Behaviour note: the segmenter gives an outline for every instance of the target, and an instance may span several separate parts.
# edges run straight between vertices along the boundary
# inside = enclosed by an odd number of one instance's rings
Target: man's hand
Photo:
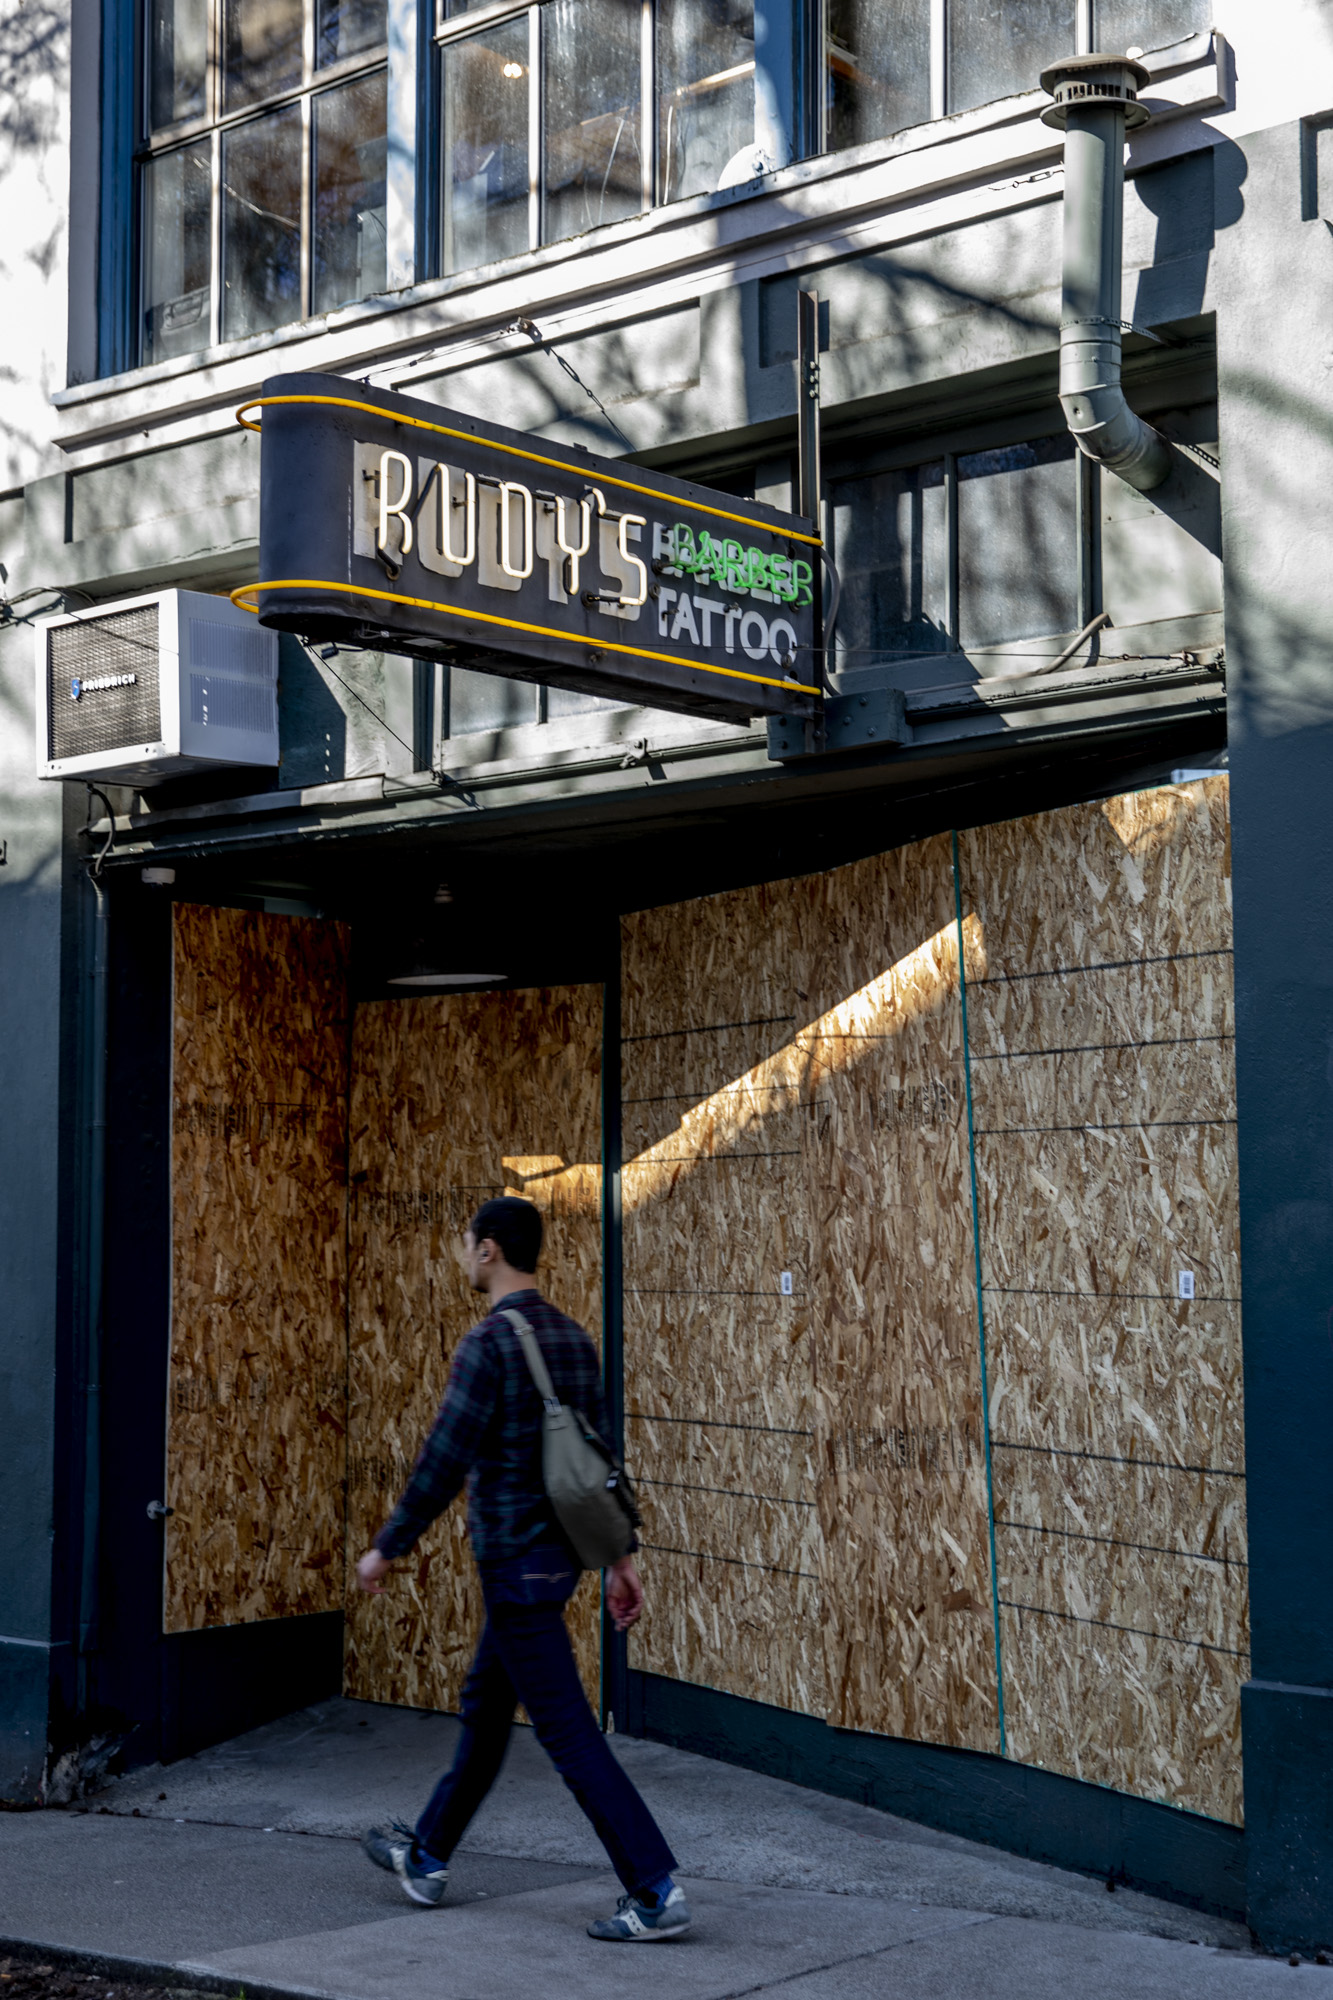
[[[643,1587],[631,1557],[626,1556],[605,1570],[605,1600],[616,1630],[623,1633],[640,1618],[644,1600]]]
[[[359,1589],[370,1594],[380,1594],[383,1589],[382,1579],[389,1573],[392,1563],[373,1547],[357,1562],[356,1573]]]

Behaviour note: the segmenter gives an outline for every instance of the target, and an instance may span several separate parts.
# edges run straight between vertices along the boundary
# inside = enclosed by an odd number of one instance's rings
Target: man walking
[[[372,1862],[396,1874],[411,1901],[435,1906],[443,1900],[450,1857],[501,1768],[516,1704],[523,1702],[540,1740],[602,1841],[625,1890],[614,1915],[589,1924],[589,1936],[610,1941],[648,1941],[682,1936],[692,1922],[683,1892],[671,1878],[675,1860],[645,1803],[612,1753],[583,1694],[562,1612],[581,1570],[545,1492],[542,1469],[542,1403],[506,1309],[517,1309],[533,1329],[559,1402],[580,1410],[604,1440],[609,1438],[597,1352],[585,1331],[545,1300],[532,1284],[542,1240],[541,1213],[528,1201],[508,1196],[484,1202],[464,1235],[465,1265],[472,1288],[487,1295],[492,1310],[459,1344],[443,1405],[409,1482],[391,1518],[356,1568],[361,1589],[377,1594],[394,1559],[405,1555],[468,1481],[470,1537],[482,1584],[487,1620],[461,1699],[462,1733],[452,1767],[441,1779],[415,1828],[370,1829],[362,1844]],[[606,1570],[606,1602],[618,1631],[627,1629],[640,1616],[644,1593],[630,1555]]]

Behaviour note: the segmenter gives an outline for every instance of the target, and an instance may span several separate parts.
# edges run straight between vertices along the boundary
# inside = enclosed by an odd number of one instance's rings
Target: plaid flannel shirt
[[[538,1544],[565,1540],[545,1492],[542,1471],[542,1402],[531,1379],[517,1335],[503,1315],[503,1308],[517,1308],[533,1327],[559,1400],[580,1410],[603,1439],[610,1439],[597,1350],[586,1332],[532,1289],[508,1294],[485,1319],[465,1335],[457,1349],[444,1401],[403,1495],[374,1545],[389,1559],[403,1556],[468,1483],[468,1525],[475,1559],[480,1563],[521,1555]]]

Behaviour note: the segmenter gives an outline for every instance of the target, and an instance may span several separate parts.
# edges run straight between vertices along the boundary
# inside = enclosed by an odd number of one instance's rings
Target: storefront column
[[[1249,1922],[1264,1946],[1310,1950],[1333,1943],[1333,1454],[1327,1442],[1333,1411],[1333,711],[1333,604],[1322,509],[1308,503],[1333,480],[1333,437],[1310,413],[1324,394],[1327,336],[1314,319],[1317,289],[1324,282],[1313,237],[1325,224],[1299,216],[1301,127],[1291,126],[1216,152],[1217,282],[1234,298],[1241,283],[1284,301],[1281,313],[1219,312],[1232,815],[1240,1197],[1253,1675],[1242,1697]]]

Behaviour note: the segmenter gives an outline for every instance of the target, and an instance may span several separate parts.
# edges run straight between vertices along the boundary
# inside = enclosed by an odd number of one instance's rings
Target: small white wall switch
[[[1178,1283],[1178,1297],[1183,1300],[1192,1300],[1195,1296],[1195,1273],[1183,1270],[1177,1273]]]
[[[782,1271],[780,1275],[780,1293],[784,1296],[791,1296],[793,1292],[793,1274],[789,1271]]]

